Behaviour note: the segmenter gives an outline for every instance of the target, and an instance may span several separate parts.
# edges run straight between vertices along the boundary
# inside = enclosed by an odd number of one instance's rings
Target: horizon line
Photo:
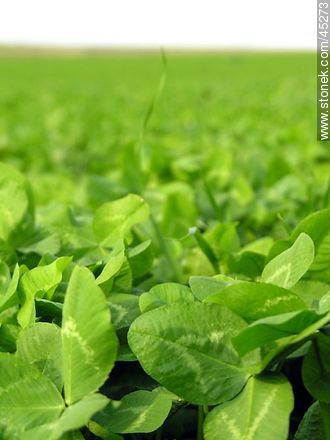
[[[105,45],[83,44],[79,45],[71,44],[43,43],[6,42],[5,42],[0,42],[0,53],[3,51],[20,51],[42,53],[46,52],[51,53],[87,53],[103,54],[110,53],[126,53],[130,52],[141,53],[157,53],[162,50],[174,53],[237,53],[271,53],[275,52],[288,53],[316,53],[316,49],[296,47],[260,47],[216,46],[173,45],[125,45],[111,44]]]

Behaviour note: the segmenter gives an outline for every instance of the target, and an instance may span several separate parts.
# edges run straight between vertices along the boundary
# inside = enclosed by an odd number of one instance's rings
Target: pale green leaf
[[[221,304],[227,307],[247,321],[252,321],[271,316],[283,313],[296,311],[306,308],[304,302],[295,294],[290,291],[274,285],[264,283],[246,282],[240,282],[224,288],[218,293],[208,296],[205,301],[207,302]]]
[[[117,434],[111,432],[107,430],[94,421],[92,420],[88,423],[88,427],[89,431],[99,438],[103,440],[123,440],[123,437]]]
[[[62,355],[61,332],[59,327],[54,324],[41,322],[20,331],[17,341],[17,350],[16,354],[17,358],[28,364],[31,364],[38,368],[42,374],[48,377],[57,387],[61,391],[63,385],[62,370]]]
[[[8,265],[5,262],[1,261],[0,262],[0,297],[2,296],[7,289],[11,279],[10,272]]]
[[[41,233],[40,235],[32,236],[32,240],[29,236],[28,238],[28,242],[24,243],[19,246],[18,250],[23,253],[35,253],[39,255],[49,254],[56,255],[60,251],[61,245],[59,236],[56,234],[49,235],[44,237]]]
[[[190,290],[187,286],[176,283],[164,283],[155,286],[151,288],[149,292],[143,293],[140,297],[139,305],[142,313],[160,307],[164,305],[171,304],[177,302],[189,302],[194,301],[194,297]]]
[[[121,294],[111,294],[108,299],[109,304],[111,312],[112,320],[114,326],[117,330],[122,328],[126,328],[140,315],[139,302],[139,297],[136,295],[120,293]]]
[[[230,399],[241,390],[249,376],[246,366],[241,361],[231,344],[231,338],[237,334],[246,327],[246,323],[239,317],[228,309],[216,304],[205,304],[195,303],[176,304],[155,309],[142,315],[133,322],[128,333],[128,341],[132,350],[137,357],[145,371],[162,385],[179,396],[191,402],[201,404],[214,404]]]
[[[217,280],[215,278],[203,276],[190,276],[189,283],[190,287],[193,294],[198,300],[202,301],[210,295],[217,293],[222,289],[228,285],[227,281]]]
[[[96,279],[97,284],[100,285],[110,280],[118,273],[122,266],[124,262],[125,258],[125,254],[124,249],[117,254],[110,257],[99,276]]]
[[[116,358],[118,342],[111,323],[110,312],[103,292],[97,285],[91,272],[86,268],[76,266],[71,276],[65,298],[63,310],[62,333],[64,387],[66,404],[70,405],[90,393],[96,391],[106,380],[114,364]]]
[[[13,354],[6,357],[0,357],[0,419],[2,424],[9,427],[15,427],[15,429],[20,431],[57,420],[64,409],[64,402],[59,392],[53,383],[37,369],[31,365],[20,362]]]
[[[93,228],[96,239],[105,246],[109,246],[124,238],[126,235],[135,224],[145,221],[149,215],[149,208],[145,201],[139,196],[134,194],[130,194],[122,198],[104,204],[96,211],[93,222]]]
[[[91,394],[74,404],[66,408],[59,418],[55,422],[43,425],[27,431],[22,435],[21,440],[33,440],[38,439],[57,440],[65,438],[76,438],[68,433],[87,425],[93,415],[103,409],[108,404],[108,399],[104,396],[100,394]]]
[[[160,226],[162,233],[166,236],[176,238],[180,238],[186,234],[190,226],[196,224],[197,214],[194,191],[186,182],[174,181],[162,186],[161,190],[164,195],[164,198],[162,206],[162,220]]]
[[[249,379],[243,391],[233,399],[218,406],[209,413],[205,420],[204,429],[205,440],[217,440],[221,439],[230,440],[285,440],[288,438],[289,424],[289,417],[293,407],[293,395],[290,384],[285,377],[279,375],[269,376],[253,377]]]
[[[330,290],[328,293],[321,297],[319,304],[319,312],[321,313],[325,313],[330,311]]]
[[[22,275],[19,286],[20,300],[22,305],[18,313],[18,322],[23,328],[34,323],[35,319],[35,305],[34,301],[37,296],[43,298],[45,295],[47,299],[51,299],[55,290],[61,282],[63,272],[71,261],[71,257],[60,257],[50,264],[36,267],[29,271],[27,271]]]
[[[0,312],[1,312],[17,304],[18,304],[19,301],[17,293],[17,288],[19,280],[20,273],[18,264],[16,265],[11,279],[9,283],[6,288],[5,292],[0,297]]]
[[[292,234],[291,239],[294,240],[303,232],[309,235],[313,240],[315,247],[315,257],[313,262],[309,269],[308,274],[310,278],[322,281],[330,282],[330,208],[321,210],[314,213],[302,220]]]
[[[0,163],[0,210],[1,214],[0,219],[0,240],[8,241],[14,232],[17,234],[21,231],[25,230],[33,221],[34,214],[33,209],[32,195],[28,184],[24,176],[18,171],[12,167],[4,163]]]
[[[291,247],[275,257],[265,267],[262,274],[262,281],[280,286],[281,287],[289,289],[296,284],[299,280],[307,271],[313,262],[314,256],[314,246],[313,241],[306,233],[301,233]]]
[[[171,408],[172,402],[170,398],[165,393],[140,390],[131,393],[124,396],[121,401],[111,401],[106,408],[94,417],[95,420],[100,426],[108,431],[116,433],[146,433],[154,431],[161,426],[168,415]]]
[[[260,347],[265,347],[269,346],[269,351],[265,357],[264,363],[266,364],[286,347],[302,341],[310,336],[323,326],[330,322],[330,313],[326,314],[319,314],[311,310],[303,310],[301,311],[288,313],[261,319],[253,323],[247,328],[242,330],[239,335],[233,339],[233,344],[242,357],[250,351]]]
[[[330,285],[323,282],[318,281],[314,280],[307,280],[303,279],[298,282],[291,290],[304,300],[303,301],[310,307],[317,310],[318,308],[320,299],[325,295],[330,292]]]

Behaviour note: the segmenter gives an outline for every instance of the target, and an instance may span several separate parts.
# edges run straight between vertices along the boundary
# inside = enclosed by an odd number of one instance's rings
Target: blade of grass
[[[208,242],[205,239],[198,229],[196,228],[193,233],[193,235],[197,243],[204,254],[207,257],[216,273],[220,273],[219,263],[217,258]]]

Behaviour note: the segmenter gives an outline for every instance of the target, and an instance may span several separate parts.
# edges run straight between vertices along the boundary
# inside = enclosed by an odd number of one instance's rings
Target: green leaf
[[[320,406],[318,400],[309,407],[300,423],[297,431],[294,437],[294,440],[326,440],[325,431],[323,426],[321,413]]]
[[[266,256],[269,252],[274,243],[274,239],[268,236],[261,238],[254,241],[248,244],[241,249],[241,252],[251,252]]]
[[[265,257],[261,254],[249,251],[245,251],[238,254],[233,254],[229,256],[227,263],[229,272],[234,273],[242,274],[250,278],[255,278],[260,276],[264,267],[265,261]]]
[[[127,294],[123,294],[111,294],[108,299],[110,307],[112,317],[112,321],[114,326],[117,330],[122,328],[126,328],[140,315],[139,302],[139,298],[137,295]]]
[[[50,424],[46,424],[27,431],[22,435],[21,440],[31,440],[40,439],[55,440],[62,439],[64,434],[80,428],[86,425],[94,414],[103,409],[108,404],[108,399],[104,396],[100,394],[92,394],[85,397],[81,400],[65,409],[56,422]],[[68,439],[73,437],[68,435]]]
[[[154,250],[150,240],[146,240],[133,248],[128,248],[128,258],[129,264],[131,268],[133,278],[139,278],[143,276],[149,272],[152,266],[154,258]]]
[[[320,299],[326,294],[330,292],[330,285],[323,282],[312,280],[300,280],[292,289],[292,291],[302,298],[309,308],[318,309]]]
[[[183,182],[175,182],[175,181],[162,186],[162,191],[165,196],[163,203],[162,221],[160,227],[163,234],[168,237],[179,238],[183,237],[187,232],[190,227],[196,224],[197,217],[197,213],[195,201],[195,195],[191,186]]]
[[[302,373],[304,384],[308,391],[316,399],[330,404],[330,336],[320,333],[312,340],[312,342],[308,352],[304,359]]]
[[[42,318],[46,318],[50,317],[53,321],[54,322],[61,322],[62,316],[63,304],[58,302],[45,300],[46,299],[39,299],[37,298],[35,302],[37,315],[44,317]]]
[[[98,287],[92,274],[88,269],[76,266],[71,276],[64,302],[62,328],[63,360],[64,390],[66,403],[70,405],[88,394],[97,390],[105,381],[114,364],[116,357],[118,342],[113,328],[111,324],[110,313],[103,291]]]
[[[190,278],[192,275],[197,274],[208,276],[214,275],[217,272],[212,265],[208,259],[200,248],[201,247],[195,247],[188,250],[184,253],[184,257],[181,260],[182,269],[183,273],[183,279]]]
[[[121,401],[111,401],[105,409],[94,417],[95,421],[103,428],[114,433],[146,433],[153,432],[161,426],[168,415],[171,408],[172,402],[170,398],[165,393],[140,390],[131,393],[124,396]]]
[[[36,296],[41,297],[46,296],[47,299],[51,299],[55,290],[61,282],[63,272],[71,261],[71,257],[60,257],[50,264],[48,265],[35,267],[33,270],[27,271],[22,275],[19,286],[20,298],[22,305],[18,313],[18,322],[23,328],[34,323],[35,319],[35,305],[34,300]]]
[[[99,438],[103,440],[123,440],[123,437],[117,434],[108,431],[102,427],[97,423],[92,420],[88,423],[88,427],[89,431]]]
[[[189,284],[192,292],[195,297],[201,301],[202,301],[207,297],[213,294],[217,293],[229,284],[225,281],[217,280],[211,277],[201,276],[192,276],[189,280]]]
[[[84,436],[82,435],[80,431],[70,431],[66,433],[61,437],[61,440],[85,440]],[[33,440],[32,438],[31,440]]]
[[[304,302],[295,294],[283,288],[273,285],[264,283],[244,282],[240,282],[226,287],[219,292],[206,298],[206,302],[221,304],[227,307],[247,321],[254,321],[266,317],[299,310],[306,308]]]
[[[330,208],[318,211],[305,218],[297,227],[292,234],[291,239],[294,240],[303,232],[309,235],[313,240],[315,247],[315,257],[313,262],[309,269],[308,274],[310,278],[314,278],[320,281],[325,281],[330,282]]]
[[[259,347],[262,347],[272,343],[272,350],[276,352],[289,345],[292,345],[303,340],[311,335],[320,328],[325,325],[330,321],[330,313],[326,314],[319,314],[311,310],[303,310],[303,311],[287,313],[275,316],[264,318],[254,322],[247,328],[242,330],[239,335],[233,339],[234,346],[241,356]]]
[[[281,287],[289,289],[296,284],[299,280],[307,271],[313,262],[314,256],[314,245],[312,239],[304,233],[301,233],[297,238],[294,244],[289,248],[271,260],[264,269],[262,275],[262,281],[280,286]]]
[[[15,232],[17,238],[19,234],[28,228],[33,223],[34,213],[31,191],[25,177],[18,171],[12,167],[3,163],[0,163],[0,210],[1,214],[0,221],[0,240],[8,241]]]
[[[319,312],[321,313],[325,313],[330,311],[330,292],[326,294],[320,299],[319,306]]]
[[[218,223],[213,227],[209,228],[205,233],[205,238],[208,242],[212,248],[215,253],[219,258],[223,258],[224,255],[239,251],[240,247],[240,240],[237,231],[237,225],[234,223]]]
[[[187,286],[176,283],[164,283],[155,286],[151,288],[149,292],[145,292],[140,296],[139,305],[142,313],[146,312],[164,305],[171,304],[177,302],[189,302],[194,301],[194,297],[191,292],[191,290]]]
[[[10,271],[8,266],[5,262],[1,261],[0,262],[0,295],[3,295],[4,293],[7,289],[10,282],[11,277],[10,275]]]
[[[322,423],[324,428],[325,434],[325,436],[327,440],[330,439],[330,405],[326,403],[322,402],[319,402],[320,406],[321,413],[322,419]]]
[[[17,358],[21,360],[27,364],[31,364],[41,371],[41,373],[49,378],[61,392],[63,384],[62,371],[62,356],[61,333],[60,328],[53,324],[40,322],[30,327],[21,330],[17,340],[17,350],[16,354]]]
[[[195,303],[176,304],[159,308],[143,314],[132,323],[128,335],[128,341],[132,350],[137,357],[145,371],[162,385],[174,393],[188,401],[199,404],[214,404],[230,399],[240,391],[249,377],[249,373],[234,350],[230,339],[246,327],[246,323],[239,317],[224,307],[214,304]]]
[[[221,439],[232,440],[285,440],[288,438],[289,426],[289,417],[293,407],[293,395],[290,384],[285,377],[278,375],[268,376],[253,377],[249,379],[244,389],[233,399],[218,406],[207,415],[204,426],[204,430],[205,440],[217,440]]]
[[[0,297],[0,312],[1,312],[19,303],[17,292],[17,288],[19,280],[20,273],[18,264],[16,265],[11,279],[4,293]]]
[[[21,279],[20,286],[26,295],[38,295],[38,297],[45,297],[50,300],[56,288],[62,280],[62,276],[64,271],[71,262],[71,257],[61,257],[47,265],[39,266],[29,271],[25,272]]]
[[[20,362],[14,355],[8,355],[5,357],[0,357],[0,419],[5,426],[13,427],[21,432],[28,428],[55,421],[64,409],[64,402],[59,392],[55,386],[46,376],[41,374],[39,370],[28,364]]]
[[[149,215],[149,208],[145,201],[139,196],[134,194],[130,194],[122,198],[104,204],[96,211],[93,222],[93,228],[96,239],[105,246],[111,246],[119,240],[124,239],[134,225],[146,221]]]
[[[1,421],[0,423],[0,436],[1,440],[21,440],[19,432],[18,433],[14,426],[11,426],[9,429],[8,426],[3,425]]]
[[[45,237],[40,232],[31,237],[29,235],[27,238],[27,242],[23,242],[18,249],[21,252],[26,254],[31,253],[35,253],[39,255],[50,254],[55,255],[59,253],[61,245],[60,240],[58,235],[56,234],[49,235]]]
[[[125,254],[124,250],[121,250],[118,254],[111,256],[110,257],[99,276],[96,279],[97,284],[100,285],[112,279],[120,270],[124,262],[125,258]]]
[[[260,276],[265,264],[265,258],[273,244],[274,240],[270,237],[264,237],[248,244],[241,249],[238,252],[230,254],[227,261],[228,270],[232,273],[238,273],[242,274],[251,278],[255,278],[258,276]]]
[[[15,352],[16,348],[16,343],[20,328],[16,325],[10,324],[2,324],[0,327],[0,351],[3,352],[8,352],[12,353]],[[14,309],[14,314],[16,311],[16,309]]]
[[[113,280],[113,282],[111,290],[113,292],[121,292],[130,293],[132,290],[133,279],[132,278],[132,272],[127,258],[125,257],[122,265],[119,271],[115,276]]]

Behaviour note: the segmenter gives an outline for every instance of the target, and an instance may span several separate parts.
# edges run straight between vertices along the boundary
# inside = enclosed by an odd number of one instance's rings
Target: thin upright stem
[[[197,440],[202,440],[204,439],[203,432],[204,414],[204,407],[203,405],[199,405],[198,408],[198,416],[197,435]]]

